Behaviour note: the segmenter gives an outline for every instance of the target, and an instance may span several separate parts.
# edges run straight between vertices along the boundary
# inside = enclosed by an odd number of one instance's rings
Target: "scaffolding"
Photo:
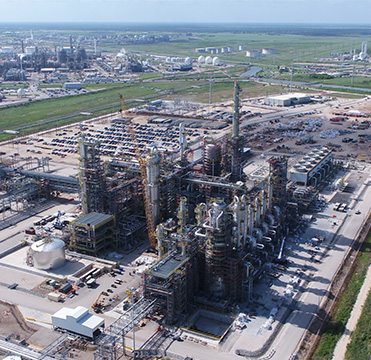
[[[125,354],[125,336],[149,314],[152,312],[156,304],[156,300],[148,299],[142,297],[131,307],[108,327],[104,331],[97,339],[96,343],[98,347],[96,352],[94,354],[94,360],[116,360],[120,358],[123,352]]]
[[[162,259],[152,267],[152,269],[144,273],[144,279],[143,288],[145,297],[157,299],[157,303],[163,310],[166,316],[167,323],[174,324],[186,311],[194,296],[194,283],[195,259],[194,254],[190,255],[186,252],[192,250],[192,247],[184,247],[184,254],[181,254],[175,250],[169,253]]]
[[[87,214],[91,212],[104,212],[104,207],[103,195],[105,192],[105,188],[103,178],[103,164],[100,158],[99,143],[89,141],[82,137],[79,141],[79,161],[80,159],[79,175],[81,194],[82,210],[83,214]]]
[[[269,173],[272,191],[272,206],[278,206],[281,212],[284,213],[287,203],[287,189],[286,191],[287,183],[287,158],[283,156],[278,157],[273,157],[268,160],[269,165]]]
[[[81,252],[89,255],[96,256],[99,251],[113,244],[116,238],[117,234],[115,218],[114,216],[105,214],[92,212],[80,218],[75,220],[71,223],[72,231],[69,246],[73,251]]]

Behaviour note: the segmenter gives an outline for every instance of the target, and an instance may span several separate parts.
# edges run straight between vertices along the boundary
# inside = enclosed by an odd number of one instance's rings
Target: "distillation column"
[[[206,230],[207,240],[205,250],[207,291],[215,297],[224,298],[228,296],[228,281],[225,270],[225,261],[230,258],[231,248],[232,222],[228,220],[227,207],[223,200],[216,200],[212,203],[208,213],[208,217],[203,226]]]
[[[152,207],[153,221],[155,226],[159,223],[160,209],[160,159],[157,152],[157,150],[154,146],[151,150],[150,154],[147,156],[146,161],[147,175],[149,191],[151,205]]]
[[[232,153],[231,176],[231,180],[235,182],[240,180],[241,176],[241,151],[239,141],[239,123],[240,113],[239,115],[240,106],[239,95],[241,90],[239,86],[235,81],[234,90],[234,108],[233,112],[232,133],[231,143],[232,149]]]

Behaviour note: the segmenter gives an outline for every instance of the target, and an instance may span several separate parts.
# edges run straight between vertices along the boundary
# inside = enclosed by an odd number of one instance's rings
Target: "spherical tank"
[[[220,64],[220,59],[218,57],[214,57],[212,61],[213,65],[215,66],[219,66]]]
[[[211,56],[207,56],[205,59],[205,63],[208,64],[212,64],[212,60],[213,61]]]
[[[198,63],[205,63],[205,57],[201,55],[201,56],[198,57]]]
[[[22,88],[21,88],[17,90],[17,95],[23,97],[21,96],[25,96],[26,92],[26,90]]]
[[[65,264],[65,244],[63,240],[57,238],[49,239],[43,239],[38,241],[31,245],[31,249],[34,268],[46,270],[59,268]]]
[[[192,58],[190,57],[186,57],[185,60],[185,64],[189,65],[192,64]]]

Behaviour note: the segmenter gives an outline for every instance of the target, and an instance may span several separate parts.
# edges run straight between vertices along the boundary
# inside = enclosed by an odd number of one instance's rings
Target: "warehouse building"
[[[82,87],[81,82],[65,82],[67,83],[63,83],[65,84],[63,85],[65,89],[69,89],[80,90]]]
[[[270,96],[266,98],[265,99],[264,103],[267,105],[274,106],[291,106],[293,105],[309,103],[311,100],[310,96],[308,94],[298,93],[289,93],[291,94],[287,94],[275,96]]]
[[[104,327],[104,319],[98,316],[90,314],[87,308],[79,306],[74,309],[65,307],[61,309],[52,315],[52,323],[53,327],[65,330],[91,339],[95,339],[99,335],[101,331]]]

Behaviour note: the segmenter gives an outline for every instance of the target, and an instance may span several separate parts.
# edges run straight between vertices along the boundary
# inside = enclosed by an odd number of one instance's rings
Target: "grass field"
[[[338,341],[343,333],[359,291],[364,281],[368,268],[371,264],[371,236],[369,236],[362,246],[361,252],[356,261],[356,264],[351,277],[346,288],[341,296],[339,301],[329,322],[324,325],[320,343],[311,359],[312,360],[331,360],[334,349]],[[356,357],[348,359],[367,360],[371,357]],[[368,336],[371,337],[371,332],[367,332]],[[368,316],[370,316],[370,312],[367,312]]]
[[[348,360],[369,360],[371,357],[371,324],[370,320],[371,316],[371,296],[369,295],[363,307],[362,313],[360,317],[355,330],[351,336],[351,341],[347,348],[345,359]]]
[[[330,52],[340,52],[359,48],[361,43],[360,38],[347,36],[340,37],[332,36],[275,35],[263,33],[217,31],[213,32],[201,32],[202,26],[198,26],[188,35],[182,34],[177,41],[149,44],[124,46],[128,50],[150,54],[198,57],[200,54],[195,52],[195,48],[216,47],[234,47],[237,52],[227,55],[219,54],[220,59],[234,65],[233,67],[211,67],[203,73],[177,73],[164,75],[152,73],[141,74],[137,79],[129,83],[115,83],[83,84],[84,88],[90,90],[101,90],[87,94],[36,101],[8,108],[0,109],[0,131],[7,129],[18,129],[35,123],[37,128],[21,130],[23,134],[38,130],[81,120],[80,112],[92,112],[96,115],[110,112],[118,108],[119,99],[117,94],[122,93],[126,101],[144,98],[170,98],[181,97],[185,99],[207,103],[209,98],[209,87],[208,82],[211,77],[214,81],[213,88],[213,101],[231,100],[233,96],[232,80],[239,78],[240,74],[249,68],[248,63],[261,64],[268,74],[269,69],[276,71],[278,65],[289,65],[294,61],[310,61],[321,56],[328,56]],[[267,86],[250,82],[244,82],[242,86],[244,91],[242,97],[255,97],[284,92],[287,86]],[[245,45],[249,49],[274,48],[279,52],[275,55],[263,56],[259,58],[247,58],[244,51],[237,51],[240,45]],[[98,36],[99,30],[90,30],[72,29],[68,30],[57,30],[62,34],[70,34],[75,35],[83,33]],[[348,86],[351,78],[337,78],[320,81],[330,85]],[[354,87],[371,88],[371,79],[354,77]],[[107,50],[102,42],[99,51],[115,50],[115,46],[107,45]],[[41,87],[61,87],[61,84],[42,84]],[[305,80],[308,75],[295,74],[299,80]],[[117,34],[124,33],[118,29],[110,30],[110,34]],[[64,117],[70,117],[65,119],[60,119],[57,124],[47,122]],[[6,139],[10,135],[2,134],[0,140]],[[154,29],[151,34],[160,34]],[[167,90],[174,95],[164,94]],[[117,51],[123,46],[117,45]],[[285,73],[281,78],[288,77]],[[366,37],[361,41],[368,41]],[[26,84],[20,83],[18,87]],[[161,31],[162,35],[167,32]]]
[[[204,79],[195,80],[186,78],[178,81],[160,80],[131,84],[116,84],[115,86],[110,83],[108,89],[86,94],[36,101],[7,108],[0,109],[0,131],[7,130],[23,129],[19,131],[22,135],[84,120],[88,117],[79,115],[82,112],[93,112],[95,116],[113,112],[119,109],[119,93],[123,94],[125,101],[150,97],[168,99],[180,98],[200,102],[209,103],[209,83]],[[243,90],[242,97],[253,97],[282,92],[283,88],[279,86],[270,87],[250,82],[240,82]],[[233,96],[233,80],[213,82],[213,101],[231,100]],[[10,139],[13,135],[5,134],[0,134],[0,140]],[[32,124],[36,126],[31,128],[24,128]],[[242,70],[238,68],[234,70]]]
[[[195,52],[195,48],[215,47],[217,48],[230,46],[235,48],[236,53],[227,55],[220,54],[216,55],[223,61],[234,62],[257,63],[261,64],[278,66],[279,65],[288,65],[294,62],[305,61],[312,61],[319,57],[325,57],[334,52],[346,52],[354,48],[359,49],[362,41],[358,37],[330,37],[283,35],[257,34],[238,34],[225,32],[216,34],[206,33],[199,33],[193,34],[192,40],[186,41],[172,41],[167,43],[163,43],[140,45],[128,45],[124,48],[135,51],[162,55],[187,56],[196,57],[201,54]],[[245,51],[237,51],[240,45],[246,45],[248,50],[252,50],[266,48],[273,48],[279,52],[274,55],[267,55],[257,58],[248,58]],[[368,39],[361,39],[366,42]]]

